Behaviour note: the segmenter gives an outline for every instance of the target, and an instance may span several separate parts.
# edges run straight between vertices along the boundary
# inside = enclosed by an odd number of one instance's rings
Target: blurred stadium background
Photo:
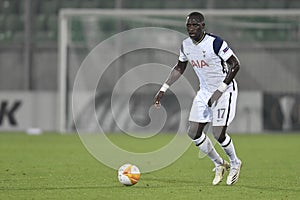
[[[46,131],[74,131],[71,107],[71,100],[68,95],[62,96],[71,92],[76,73],[82,61],[93,48],[100,42],[119,32],[135,28],[152,26],[169,28],[180,32],[185,33],[184,20],[189,11],[203,11],[207,16],[207,30],[221,36],[230,43],[241,60],[242,66],[237,78],[240,92],[237,116],[231,128],[234,133],[255,133],[272,131],[279,132],[300,131],[300,93],[299,89],[300,81],[300,0],[229,0],[225,3],[221,0],[182,1],[178,0],[114,0],[0,0],[0,131],[21,131],[33,128],[37,128]],[[119,62],[113,63],[105,78],[100,83],[96,100],[99,122],[109,132],[119,131],[110,113],[109,98],[112,88],[120,76],[133,67],[154,61],[158,63],[174,65],[177,59],[174,55],[166,55],[162,52],[148,50],[125,55],[120,58]],[[131,102],[136,109],[131,109],[131,114],[136,123],[143,125],[149,121],[147,114],[158,85],[141,87]],[[169,118],[163,131],[177,131],[179,118],[171,118],[180,112],[177,102],[170,99],[170,105],[167,109]],[[59,50],[61,42],[59,24],[65,16],[68,22],[67,48]],[[93,113],[85,109],[84,104],[82,118],[79,125],[90,131],[94,130],[95,124],[90,124],[89,118]],[[118,17],[118,13],[143,12],[136,9],[144,9],[145,13],[139,20],[131,18]],[[77,9],[99,9],[93,18],[75,14]],[[60,78],[63,70],[60,64],[62,50],[66,50],[66,76]],[[190,76],[192,82],[197,81],[190,70],[185,76]],[[121,47],[116,45],[107,53],[111,53]],[[67,8],[75,9],[68,12],[60,11]],[[173,40],[176,49],[180,41]],[[168,40],[168,36],[160,35],[164,40]],[[170,93],[166,98],[171,98],[175,94]],[[123,122],[126,123],[128,116],[124,116]],[[85,77],[88,84],[89,75]],[[120,67],[121,63],[127,67]],[[177,16],[173,13],[179,12]],[[125,103],[120,100],[120,104]],[[65,86],[66,91],[62,90]]]

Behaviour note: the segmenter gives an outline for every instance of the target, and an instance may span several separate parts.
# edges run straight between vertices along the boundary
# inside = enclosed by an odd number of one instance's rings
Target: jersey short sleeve
[[[184,62],[188,61],[188,59],[184,53],[183,45],[182,43],[180,50],[179,56],[178,60],[182,62]]]
[[[225,41],[224,40],[218,53],[218,55],[225,61],[226,61],[234,54],[233,52]]]

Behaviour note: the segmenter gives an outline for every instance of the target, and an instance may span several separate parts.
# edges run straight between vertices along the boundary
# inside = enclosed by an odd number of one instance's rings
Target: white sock
[[[232,140],[228,134],[226,134],[226,138],[225,139],[221,144],[222,147],[225,152],[228,156],[230,160],[230,163],[233,164],[235,164],[240,161],[239,160],[236,154],[234,145]]]
[[[202,133],[201,137],[195,140],[193,140],[196,145],[197,146],[198,146],[200,150],[204,153],[214,162],[215,166],[219,166],[219,165],[223,164],[223,160],[220,156],[216,151],[214,147],[211,142],[210,138],[208,137],[203,133]]]

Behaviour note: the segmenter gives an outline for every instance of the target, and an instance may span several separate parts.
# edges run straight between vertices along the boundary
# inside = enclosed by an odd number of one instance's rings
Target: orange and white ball
[[[121,166],[118,171],[118,176],[119,182],[123,184],[123,185],[130,186],[135,185],[140,179],[140,175],[141,177],[140,171],[137,166],[130,164],[125,164]]]

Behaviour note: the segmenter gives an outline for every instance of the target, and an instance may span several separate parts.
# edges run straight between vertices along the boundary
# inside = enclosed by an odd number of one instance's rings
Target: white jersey
[[[234,54],[225,41],[224,41],[219,37],[209,34],[205,33],[204,38],[196,45],[190,37],[183,40],[180,51],[179,60],[182,62],[189,61],[199,79],[200,85],[201,90],[205,90],[209,93],[213,93],[219,86],[221,82],[223,82],[227,74],[228,68],[225,61],[226,61]],[[230,83],[228,89],[234,87],[233,84],[235,83]]]

